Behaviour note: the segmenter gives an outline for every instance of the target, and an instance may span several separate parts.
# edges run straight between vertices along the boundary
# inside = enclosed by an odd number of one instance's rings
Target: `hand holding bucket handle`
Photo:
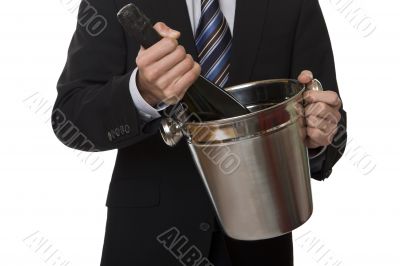
[[[323,91],[323,89],[322,85],[320,81],[316,79],[313,79],[311,82],[306,85],[306,90],[317,91]],[[317,157],[321,154],[326,150],[326,146],[324,147],[318,151],[314,153],[310,152],[310,149],[309,152],[309,159],[312,159]],[[306,136],[306,133],[305,134]]]

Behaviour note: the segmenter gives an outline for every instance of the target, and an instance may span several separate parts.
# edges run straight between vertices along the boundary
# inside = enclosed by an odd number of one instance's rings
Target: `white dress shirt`
[[[150,121],[160,117],[159,111],[163,109],[156,109],[150,105],[144,100],[139,91],[136,84],[137,68],[132,72],[130,80],[129,87],[132,98],[134,103],[142,118],[146,120],[146,121]],[[200,20],[201,14],[201,0],[186,0],[189,16],[193,33],[194,36],[196,31]],[[236,0],[219,0],[220,7],[226,19],[232,34],[233,35],[234,22],[236,5]]]

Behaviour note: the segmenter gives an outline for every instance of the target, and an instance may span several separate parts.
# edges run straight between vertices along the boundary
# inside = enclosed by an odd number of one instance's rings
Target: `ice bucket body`
[[[202,123],[184,123],[183,130],[188,139],[188,144],[214,206],[220,222],[226,234],[232,238],[242,240],[258,240],[276,237],[292,231],[307,221],[312,213],[312,201],[308,152],[304,143],[305,133],[305,125],[303,99],[304,86],[293,80],[267,80],[228,88],[227,90],[251,110],[251,114],[232,118]]]

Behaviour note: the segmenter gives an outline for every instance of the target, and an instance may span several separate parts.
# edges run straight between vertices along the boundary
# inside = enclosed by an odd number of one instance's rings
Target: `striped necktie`
[[[196,33],[196,46],[198,54],[199,62],[202,68],[202,75],[210,81],[222,88],[226,83],[229,77],[230,58],[232,46],[232,38],[229,26],[219,6],[218,0],[201,0],[201,18]]]

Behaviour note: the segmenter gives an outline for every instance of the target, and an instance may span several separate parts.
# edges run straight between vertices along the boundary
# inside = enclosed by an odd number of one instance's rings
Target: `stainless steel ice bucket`
[[[305,134],[305,123],[303,103],[303,93],[307,88],[294,80],[285,80],[279,79],[254,82],[225,89],[253,112],[247,115],[201,123],[191,121],[189,117],[193,115],[181,110],[174,118],[164,120],[162,134],[167,144],[172,145],[185,135],[192,154],[214,206],[220,222],[226,234],[232,238],[242,240],[258,240],[276,237],[292,231],[304,223],[310,218],[313,209],[310,179],[309,159],[307,149],[304,143]],[[309,89],[322,89],[319,82],[315,80]]]

